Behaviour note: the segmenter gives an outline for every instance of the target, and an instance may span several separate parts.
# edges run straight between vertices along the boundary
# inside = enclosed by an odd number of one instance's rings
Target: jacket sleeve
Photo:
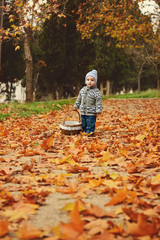
[[[81,96],[80,91],[76,101],[74,105],[75,108],[79,109],[81,102]]]
[[[102,96],[100,91],[97,92],[96,101],[96,113],[102,113]]]

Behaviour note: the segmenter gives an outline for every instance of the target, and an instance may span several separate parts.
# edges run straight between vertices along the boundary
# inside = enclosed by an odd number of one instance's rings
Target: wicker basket
[[[63,124],[60,124],[60,126],[61,132],[67,135],[72,135],[77,134],[81,131],[82,127],[80,115],[77,109],[73,109],[69,111],[68,111],[65,116],[64,119]],[[67,116],[71,111],[72,113],[72,111],[77,113],[78,115],[78,121],[66,121]]]

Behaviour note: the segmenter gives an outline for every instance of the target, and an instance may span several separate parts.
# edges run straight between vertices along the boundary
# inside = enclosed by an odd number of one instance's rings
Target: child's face
[[[86,80],[86,84],[89,88],[90,87],[94,86],[95,82],[95,80],[92,76],[88,76]]]

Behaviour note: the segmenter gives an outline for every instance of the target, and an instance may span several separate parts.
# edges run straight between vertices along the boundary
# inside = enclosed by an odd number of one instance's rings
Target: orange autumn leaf
[[[152,186],[152,190],[154,194],[155,193],[160,194],[160,184]]]
[[[104,205],[106,206],[115,205],[122,202],[126,199],[127,195],[127,190],[125,189],[120,189],[122,190],[117,190],[117,194],[111,199],[111,201]]]
[[[51,236],[53,237],[49,237],[42,239],[45,240],[58,240],[58,237],[56,236]]]
[[[128,232],[129,234],[137,236],[141,236],[154,235],[156,233],[158,233],[158,228],[155,220],[152,221],[154,222],[147,221],[146,216],[142,214],[139,214],[138,217],[136,224],[135,222],[133,223],[127,222]]]
[[[2,151],[0,149],[0,155],[6,155],[7,153],[8,152]]]
[[[123,209],[122,207],[123,212],[129,216],[132,221],[137,221],[138,217],[138,213],[135,212],[135,210],[134,212],[132,208],[128,208],[124,207]]]
[[[93,188],[95,188],[101,185],[102,184],[102,180],[99,176],[99,179],[93,179],[89,180],[89,184],[88,185]]]
[[[0,158],[0,162],[5,162],[5,159],[1,157]]]
[[[28,215],[30,214],[34,214],[36,213],[36,209],[40,206],[39,205],[27,203],[25,203],[21,201],[17,202],[17,203],[13,205],[13,209],[6,209],[3,214],[5,216],[10,220],[8,221],[13,221],[23,219],[27,220],[28,219]]]
[[[77,239],[82,235],[83,237],[83,231],[84,223],[81,218],[80,215],[78,207],[78,201],[76,201],[75,206],[71,213],[70,214],[70,223],[61,223],[62,233],[62,238],[71,239]]]
[[[115,214],[111,212],[110,213],[105,211],[105,210],[98,206],[95,206],[91,204],[91,207],[82,212],[83,215],[91,215],[95,216],[99,218],[106,217],[115,217]]]
[[[109,233],[106,229],[103,233],[96,235],[89,239],[90,240],[114,240],[115,239],[114,235],[110,233]]]
[[[90,188],[90,186],[89,185],[85,185],[83,186],[78,189],[77,193],[75,193],[74,197],[86,197],[86,193]]]
[[[106,162],[109,161],[110,157],[109,150],[108,148],[107,151],[103,154],[102,161],[102,162]]]
[[[136,197],[137,197],[137,193],[133,191],[130,191],[126,189],[120,189],[122,190],[117,190],[117,191],[116,195],[112,198],[110,202],[108,202],[105,206],[115,205],[120,203],[124,201],[125,199],[128,204],[133,202]]]
[[[31,150],[27,150],[24,154],[24,156],[30,156],[39,155],[41,154],[37,151]]]
[[[72,173],[87,172],[89,169],[88,167],[78,166],[73,166],[71,167],[66,171]]]
[[[85,210],[86,209],[86,205],[85,202],[84,202],[80,199],[76,200],[78,201],[78,206],[79,212],[81,212]],[[62,210],[67,211],[73,211],[74,207],[75,207],[75,203],[71,202],[72,203],[67,203],[62,209]]]
[[[75,192],[77,187],[77,183],[74,183],[70,182],[68,187],[58,188],[56,188],[56,191],[59,192],[68,194],[73,193]]]
[[[95,144],[92,142],[86,144],[88,145],[86,146],[89,152],[93,152],[100,151],[104,148],[104,146],[101,142],[101,144]]]
[[[63,223],[63,222],[59,225],[61,225],[62,231],[62,239],[70,239],[72,240],[77,239],[80,234],[74,227],[71,223]]]
[[[151,183],[152,185],[156,185],[160,184],[160,174],[159,174],[155,176],[151,179]]]
[[[111,229],[108,231],[111,233],[115,233],[118,234],[116,233],[121,234],[123,231],[123,225],[119,225],[121,226],[115,226]]]
[[[7,218],[3,218],[1,219],[0,220],[0,237],[3,236],[8,233],[9,229],[8,231],[9,223]]]
[[[128,204],[133,202],[136,197],[137,197],[137,193],[134,191],[128,191],[127,194],[127,202]]]
[[[0,240],[11,240],[11,237],[7,236],[0,238]]]
[[[53,145],[53,135],[51,136],[50,137],[45,139],[41,145],[41,148],[46,150],[52,147]]]
[[[81,218],[79,211],[79,203],[78,199],[75,203],[75,207],[74,208],[72,212],[71,210],[70,216],[70,220],[73,225],[77,231],[81,232],[83,231],[84,223]]]
[[[43,232],[36,227],[26,222],[18,229],[18,230],[17,234],[20,239],[28,239],[41,238],[43,236]]]

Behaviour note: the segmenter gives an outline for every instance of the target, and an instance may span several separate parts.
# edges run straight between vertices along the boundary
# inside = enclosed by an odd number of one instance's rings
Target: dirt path
[[[78,135],[70,136],[61,134],[59,125],[63,120],[66,109],[61,111],[25,119],[9,119],[0,124],[1,134],[0,149],[0,213],[2,220],[8,227],[6,234],[0,234],[3,238],[10,239],[46,239],[50,240],[69,239],[109,239],[135,239],[156,240],[160,238],[160,231],[159,217],[160,209],[159,205],[160,183],[160,99],[135,99],[113,100],[103,101],[103,113],[97,121],[96,133],[93,137]],[[36,226],[41,234],[30,235],[26,232],[32,232],[31,226]],[[79,200],[79,209],[75,215],[76,204]],[[75,216],[70,217],[70,212],[74,212]],[[81,214],[80,220],[76,220],[80,217],[76,214]],[[61,222],[70,224],[64,226]],[[25,228],[24,223],[30,224]],[[76,228],[73,223],[75,219]],[[73,235],[71,237],[68,231]]]

